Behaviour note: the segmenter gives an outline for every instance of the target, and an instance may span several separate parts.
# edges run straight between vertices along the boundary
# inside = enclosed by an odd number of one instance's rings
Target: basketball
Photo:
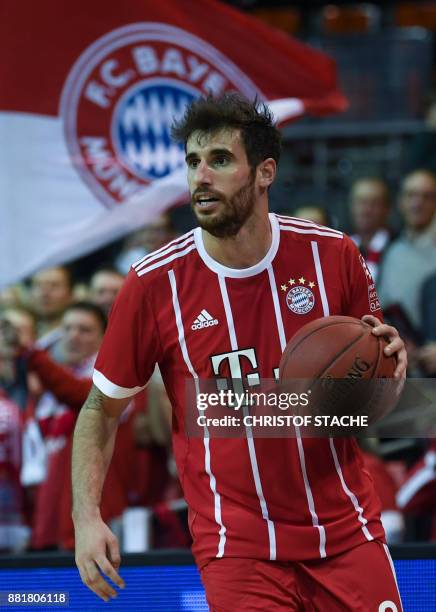
[[[396,366],[396,359],[392,356],[388,357],[383,353],[387,342],[383,337],[373,335],[371,326],[356,318],[344,316],[331,316],[312,321],[304,326],[293,336],[283,352],[279,367],[280,385],[286,389],[311,390],[312,400],[310,409],[312,414],[348,414],[352,415],[367,414],[369,425],[387,414],[396,402],[395,384],[385,379],[392,379]]]
[[[280,374],[280,379],[299,378],[303,379],[328,377],[339,378],[353,377],[366,379],[377,378],[392,378],[396,365],[395,357],[387,357],[384,353],[384,348],[387,343],[384,338],[373,335],[371,326],[358,319],[345,316],[330,316],[315,320],[305,325],[295,334],[287,345],[281,359],[279,368]]]

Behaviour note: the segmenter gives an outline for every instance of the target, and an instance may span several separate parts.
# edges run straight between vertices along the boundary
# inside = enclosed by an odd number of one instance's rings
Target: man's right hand
[[[118,541],[116,537],[109,528],[100,518],[89,521],[75,521],[75,535],[76,541],[75,548],[76,552],[75,559],[83,583],[87,586],[98,596],[106,601],[117,596],[115,589],[105,578],[109,578],[117,587],[124,588],[125,583],[118,573],[120,562],[120,557]]]

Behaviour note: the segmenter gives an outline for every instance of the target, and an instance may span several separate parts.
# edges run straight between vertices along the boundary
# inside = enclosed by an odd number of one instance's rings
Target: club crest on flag
[[[170,129],[173,121],[182,117],[187,104],[197,97],[211,93],[218,95],[227,90],[237,90],[250,99],[262,95],[253,83],[238,67],[215,48],[195,35],[168,24],[151,22],[127,25],[110,32],[90,45],[76,61],[66,80],[61,97],[60,114],[62,118],[66,143],[72,162],[82,179],[104,205],[110,207],[120,204],[155,179],[163,178],[183,165],[185,152],[182,145],[171,142]]]

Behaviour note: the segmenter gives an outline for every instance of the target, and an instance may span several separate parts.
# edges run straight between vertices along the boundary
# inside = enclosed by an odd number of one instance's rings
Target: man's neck
[[[269,218],[267,212],[261,212],[253,213],[253,214],[235,236],[224,238],[217,238],[206,231],[202,229],[203,243],[205,248],[210,257],[219,263],[229,268],[240,269],[248,268],[254,266],[264,258],[270,248],[272,240],[272,233]]]

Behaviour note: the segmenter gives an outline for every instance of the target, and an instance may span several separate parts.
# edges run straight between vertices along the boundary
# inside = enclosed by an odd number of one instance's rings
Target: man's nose
[[[212,176],[211,171],[208,165],[205,161],[201,161],[197,167],[195,172],[194,179],[196,186],[205,185],[210,185],[212,181]]]
[[[76,330],[72,329],[74,330],[69,330],[66,332],[64,338],[65,336],[66,341],[73,342],[77,340],[80,336],[80,332],[77,330]]]

